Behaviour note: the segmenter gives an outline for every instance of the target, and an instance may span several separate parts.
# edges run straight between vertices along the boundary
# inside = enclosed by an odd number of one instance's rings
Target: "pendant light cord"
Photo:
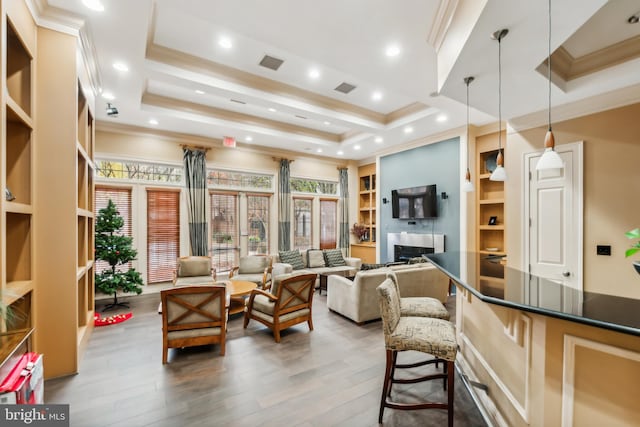
[[[499,56],[498,60],[499,66],[499,85],[498,89],[499,103],[499,152],[501,152],[501,85],[502,87],[501,80],[501,42],[502,36],[501,34],[498,38],[499,50]]]
[[[466,146],[467,144],[467,170],[469,170],[469,88],[470,80],[466,80],[466,105],[467,109],[466,109],[467,135]]]
[[[550,132],[551,130],[551,0],[549,0],[548,5],[548,126]]]

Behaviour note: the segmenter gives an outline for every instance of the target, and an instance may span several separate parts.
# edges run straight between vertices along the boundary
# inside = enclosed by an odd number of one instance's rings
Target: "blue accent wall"
[[[378,178],[378,208],[380,212],[380,242],[380,262],[393,261],[393,254],[387,254],[387,233],[407,232],[428,234],[441,233],[445,235],[445,251],[460,251],[460,245],[460,147],[460,142],[458,137],[451,139],[423,146],[386,156],[380,158],[380,172]],[[416,225],[408,225],[409,220],[392,219],[391,191],[395,189],[426,185],[437,184],[438,217],[434,219],[415,219]],[[441,198],[442,191],[447,193],[448,199]],[[387,198],[388,203],[382,204],[382,198]]]

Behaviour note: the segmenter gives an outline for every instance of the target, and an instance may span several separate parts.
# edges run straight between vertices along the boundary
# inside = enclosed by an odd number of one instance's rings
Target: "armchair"
[[[187,286],[197,284],[214,284],[216,280],[216,270],[212,265],[211,258],[207,256],[186,256],[177,258],[176,268],[173,275],[173,286]]]
[[[163,351],[163,364],[167,364],[168,349],[220,343],[220,355],[225,355],[226,324],[227,318],[225,304],[226,300],[225,296],[226,291],[224,286],[188,286],[168,289],[161,291],[162,311]]]
[[[317,275],[306,271],[297,274],[282,276],[275,279],[271,293],[261,289],[254,289],[250,295],[244,314],[244,328],[247,328],[250,319],[254,319],[262,323],[273,331],[275,340],[278,344],[281,340],[280,331],[300,323],[307,322],[310,330],[313,331],[312,314],[312,303],[315,282]]]
[[[251,255],[240,257],[239,264],[238,266],[234,266],[229,273],[229,280],[240,280],[253,282],[257,284],[260,289],[267,289],[271,286],[272,272],[272,259],[270,256],[262,255]]]

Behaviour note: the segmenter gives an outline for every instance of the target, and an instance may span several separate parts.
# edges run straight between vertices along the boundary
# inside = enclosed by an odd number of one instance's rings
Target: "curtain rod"
[[[182,148],[185,148],[199,150],[206,152],[210,150],[211,148],[209,147],[199,146],[187,144],[180,144],[178,145]]]
[[[275,161],[280,162],[282,160],[286,160],[290,163],[294,162],[296,160],[292,160],[285,158],[279,158],[274,156],[273,158],[272,156],[272,160]]]

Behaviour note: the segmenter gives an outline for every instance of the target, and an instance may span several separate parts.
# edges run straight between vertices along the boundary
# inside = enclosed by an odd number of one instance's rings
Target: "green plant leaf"
[[[628,249],[627,249],[625,253],[625,257],[627,257],[631,256],[637,252],[640,251],[640,247],[633,247]]]
[[[625,233],[625,236],[630,239],[640,239],[640,228],[636,228],[636,229],[629,231]]]

